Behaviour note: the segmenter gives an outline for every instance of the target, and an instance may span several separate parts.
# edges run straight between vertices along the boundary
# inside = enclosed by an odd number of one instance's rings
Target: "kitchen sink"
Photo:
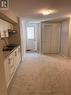
[[[16,47],[18,45],[14,44],[10,44],[5,47]]]
[[[3,48],[3,51],[10,51],[14,49],[15,48],[10,48],[6,47],[8,48]]]
[[[5,46],[3,49],[3,51],[10,51],[14,49],[17,45],[12,44]]]

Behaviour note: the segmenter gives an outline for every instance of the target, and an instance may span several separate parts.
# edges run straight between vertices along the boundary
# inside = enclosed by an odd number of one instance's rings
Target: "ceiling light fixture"
[[[57,12],[54,10],[43,9],[37,12],[43,15],[47,15]]]

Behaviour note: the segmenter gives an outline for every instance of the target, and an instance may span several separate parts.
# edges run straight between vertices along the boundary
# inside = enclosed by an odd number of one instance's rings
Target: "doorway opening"
[[[33,26],[27,26],[26,29],[26,52],[36,52],[37,50],[37,33],[36,28],[33,24]]]

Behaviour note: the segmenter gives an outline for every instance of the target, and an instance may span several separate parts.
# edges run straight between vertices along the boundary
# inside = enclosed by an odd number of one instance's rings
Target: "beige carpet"
[[[33,53],[35,54],[29,54],[31,53],[27,54],[26,54],[24,58],[22,63],[16,73],[14,79],[13,84],[11,84],[11,86],[9,90],[9,95],[71,95],[71,60],[62,58],[57,56],[57,57],[48,56],[40,55]]]

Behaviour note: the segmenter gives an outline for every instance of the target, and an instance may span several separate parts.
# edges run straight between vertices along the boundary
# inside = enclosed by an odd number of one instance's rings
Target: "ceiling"
[[[10,0],[10,9],[18,16],[22,17],[26,19],[35,19],[40,20],[43,19],[41,20],[46,19],[44,20],[48,19],[57,18],[62,18],[71,13],[71,0]],[[42,9],[49,9],[53,10],[53,9],[57,11],[56,13],[48,15],[49,16],[44,16],[40,14],[39,14],[36,12]]]

